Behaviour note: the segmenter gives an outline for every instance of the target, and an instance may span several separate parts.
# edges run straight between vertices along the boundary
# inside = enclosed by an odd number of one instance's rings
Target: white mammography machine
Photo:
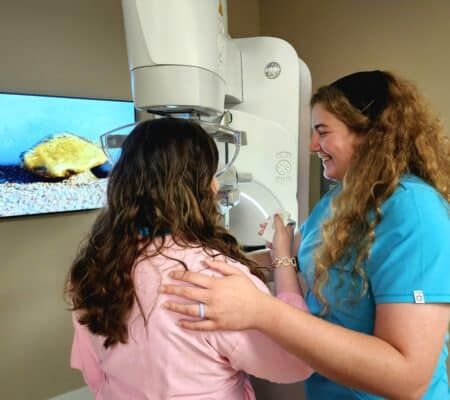
[[[216,138],[225,169],[220,176],[223,209],[226,223],[242,245],[248,248],[264,245],[264,241],[257,235],[258,225],[274,212],[281,209],[288,211],[294,220],[301,221],[306,217],[308,210],[309,186],[309,159],[308,140],[310,128],[309,101],[311,90],[311,80],[308,68],[298,57],[293,47],[283,40],[267,37],[230,39],[227,26],[227,5],[225,0],[122,0],[133,101],[137,109],[148,112],[196,119]]]

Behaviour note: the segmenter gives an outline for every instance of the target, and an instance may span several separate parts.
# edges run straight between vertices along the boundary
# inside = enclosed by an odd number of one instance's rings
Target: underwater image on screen
[[[0,93],[0,217],[60,212],[100,208],[105,204],[107,177],[111,169],[111,163],[101,146],[100,136],[108,131],[135,121],[134,104],[128,101],[45,96],[4,93]]]

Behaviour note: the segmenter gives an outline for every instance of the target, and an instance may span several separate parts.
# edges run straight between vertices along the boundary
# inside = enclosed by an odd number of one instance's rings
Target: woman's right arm
[[[254,326],[269,336],[286,349],[304,360],[321,374],[336,382],[349,387],[372,393],[391,399],[420,399],[426,391],[437,363],[441,349],[445,341],[450,315],[450,306],[446,304],[382,304],[377,306],[374,336],[365,334],[345,328],[309,314],[300,312],[275,299],[262,298],[257,302],[265,309],[264,313],[255,314]]]
[[[419,399],[427,388],[447,332],[450,312],[449,305],[435,304],[382,304],[377,307],[374,336],[350,330],[294,308],[271,296],[262,292],[239,271],[225,263],[217,262],[207,262],[210,267],[222,273],[226,277],[213,279],[190,272],[179,271],[172,275],[176,279],[189,282],[201,287],[189,287],[173,286],[162,288],[162,291],[205,303],[206,319],[201,321],[181,321],[181,325],[186,328],[196,330],[258,329],[269,336],[287,350],[303,360],[315,370],[332,380],[343,385],[392,399]],[[171,302],[166,306],[171,310],[192,316],[198,316],[198,307]]]

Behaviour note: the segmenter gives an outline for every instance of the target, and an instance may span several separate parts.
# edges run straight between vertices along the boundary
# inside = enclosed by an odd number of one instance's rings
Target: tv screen
[[[106,132],[135,121],[134,104],[129,101],[83,98],[76,98],[8,93],[0,93],[0,217],[60,212],[100,208],[104,205],[107,176],[111,166],[108,157],[101,147],[100,136]]]

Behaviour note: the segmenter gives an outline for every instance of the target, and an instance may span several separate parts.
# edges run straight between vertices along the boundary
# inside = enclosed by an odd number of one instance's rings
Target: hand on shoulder
[[[206,261],[207,265],[212,269],[221,273],[224,277],[214,277],[199,273],[188,271],[175,271],[171,273],[171,278],[196,285],[198,287],[192,287],[172,285],[165,285],[161,287],[161,292],[180,296],[204,304],[205,319],[196,321],[181,320],[180,324],[186,328],[196,330],[239,330],[253,328],[258,325],[262,305],[267,299],[271,299],[270,295],[261,291],[243,271],[222,261]],[[198,317],[198,304],[182,304],[170,301],[163,305],[170,310],[193,317]]]

